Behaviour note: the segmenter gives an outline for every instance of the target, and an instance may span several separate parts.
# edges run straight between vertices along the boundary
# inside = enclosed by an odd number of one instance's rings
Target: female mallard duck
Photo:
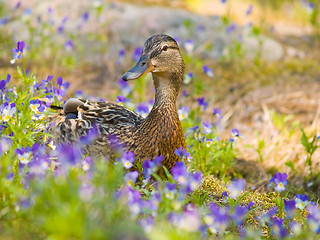
[[[128,109],[116,104],[103,102],[81,101],[77,99],[69,99],[66,103],[64,107],[65,120],[56,125],[53,132],[56,137],[57,142],[67,141],[74,142],[80,137],[85,135],[87,131],[96,126],[99,132],[99,136],[94,143],[89,146],[87,150],[90,154],[101,154],[105,156],[109,156],[111,151],[110,144],[110,136],[116,136],[124,146],[126,151],[134,151],[135,159],[143,161],[147,159],[152,159],[157,156],[164,155],[162,163],[167,169],[171,169],[172,167],[179,159],[174,150],[181,147],[185,148],[185,140],[177,112],[176,101],[183,78],[184,74],[184,63],[177,44],[173,38],[166,35],[160,34],[151,37],[145,42],[141,57],[135,66],[121,77],[125,81],[132,80],[141,77],[151,71],[155,90],[155,102],[152,109],[147,117],[143,118],[139,115]]]

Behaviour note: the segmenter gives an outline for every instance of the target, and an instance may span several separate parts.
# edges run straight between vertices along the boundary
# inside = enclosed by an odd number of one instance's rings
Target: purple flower
[[[284,219],[280,219],[277,217],[273,217],[270,222],[271,226],[272,233],[277,239],[281,238],[279,239],[285,238],[288,234],[288,232],[284,225]]]
[[[8,18],[7,17],[3,17],[0,21],[0,26],[4,25],[8,22]]]
[[[247,208],[250,209],[256,204],[252,201],[248,203]]]
[[[203,97],[201,98],[197,98],[198,103],[199,107],[203,107],[203,111],[204,110],[207,108],[208,104],[209,103],[205,102],[205,98]]]
[[[31,152],[32,154],[30,147],[25,147],[27,148],[21,147],[21,149],[17,148],[15,151],[15,153],[17,157],[22,164],[26,164],[29,163],[31,156]]]
[[[126,103],[129,102],[129,99],[128,99],[121,95],[118,95],[117,98],[116,102],[120,105],[122,106]]]
[[[197,171],[191,174],[189,174],[188,178],[187,191],[188,193],[194,191],[198,188],[201,183],[203,176],[203,174],[199,171]]]
[[[85,12],[82,16],[82,21],[85,22],[89,19],[89,15],[90,16],[88,12]]]
[[[182,106],[178,111],[179,119],[182,120],[188,117],[188,115],[190,111],[190,107],[186,106]]]
[[[194,47],[194,43],[192,39],[187,39],[184,43],[184,47],[188,54],[191,54],[193,51]]]
[[[162,160],[163,162],[164,156],[158,156],[154,158],[153,161],[149,160],[144,161],[142,165],[143,169],[143,174],[146,179],[149,179],[153,173],[155,173],[161,165]]]
[[[185,148],[181,147],[179,148],[174,151],[176,155],[182,158],[187,156],[187,152]]]
[[[214,203],[211,203],[209,206],[210,212],[211,213],[205,216],[204,217],[204,221],[208,228],[210,232],[214,234],[219,233],[223,233],[228,226],[230,221],[230,217],[228,213],[228,208],[224,207],[220,207],[220,206]]]
[[[246,14],[244,15],[248,16],[252,13],[253,7],[253,5],[249,5],[248,9],[246,10]]]
[[[309,226],[313,232],[314,231],[317,235],[318,234],[320,233],[320,210],[318,204],[314,203],[310,204],[307,207],[308,214],[307,217],[309,224]]]
[[[174,197],[177,191],[176,189],[176,185],[175,183],[171,184],[172,183],[167,182],[165,186],[164,192],[166,197],[169,199],[174,199]]]
[[[226,32],[228,35],[232,33],[234,30],[235,32],[236,26],[237,28],[236,24],[233,23],[231,24],[226,28]]]
[[[139,172],[137,171],[131,171],[133,172],[129,172],[125,174],[124,179],[127,184],[133,186],[135,183],[139,175]]]
[[[275,189],[277,191],[283,191],[285,190],[285,186],[288,184],[287,175],[286,173],[281,174],[279,171],[278,173],[276,173],[274,177],[270,179],[269,183],[268,187],[269,186],[273,183],[275,183],[276,184]]]
[[[147,104],[146,103],[142,103],[138,105],[137,106],[135,110],[137,114],[138,113],[141,117],[146,118],[148,116],[149,112],[149,108]]]
[[[13,116],[16,112],[16,104],[14,103],[10,103],[6,102],[1,106],[2,108],[2,114],[0,120],[1,118],[4,122],[8,122]]]
[[[150,217],[146,218],[140,218],[138,221],[138,223],[146,233],[150,233],[152,229],[152,228],[155,223],[154,217]]]
[[[13,54],[13,58],[10,62],[12,63],[10,64],[14,64],[16,60],[20,59],[22,58],[22,54],[25,47],[25,42],[23,41],[21,41],[17,43],[17,47],[16,49],[12,49]]]
[[[295,202],[294,200],[288,200],[284,199],[285,207],[285,209],[287,213],[287,217],[288,219],[292,219],[294,216],[296,211]]]
[[[188,173],[186,165],[185,166],[184,162],[177,162],[174,167],[173,167],[171,171],[173,179],[177,182],[181,184],[182,185],[187,185],[187,181]]]
[[[203,68],[204,73],[208,75],[209,77],[213,78],[214,76],[214,74],[211,68],[210,68],[206,65],[204,65]]]
[[[184,75],[184,78],[183,83],[185,84],[189,84],[193,78],[193,74],[194,73],[190,72],[189,73]]]
[[[0,83],[0,93],[3,93],[6,86],[6,82],[7,84],[6,80],[1,80]]]
[[[225,4],[227,0],[220,0],[221,3]]]
[[[218,119],[221,119],[222,117],[222,110],[221,110],[217,108],[213,108],[213,113],[216,117],[217,116]]]
[[[238,226],[239,226],[243,225],[245,220],[248,209],[246,207],[240,206],[235,206],[234,210],[233,208],[233,213],[231,215],[232,220],[233,220],[235,225]]]
[[[205,121],[207,122],[202,122],[202,124],[203,130],[205,135],[206,133],[206,135],[211,133],[212,131],[212,129],[213,125],[208,122],[210,121]]]
[[[195,126],[188,129],[192,132],[197,130],[201,127],[199,126]]]
[[[131,151],[127,152],[125,152],[122,154],[121,161],[123,165],[126,169],[130,169],[132,167],[135,160],[134,157],[134,153]]]
[[[118,54],[117,64],[120,65],[122,64],[125,54],[125,50],[123,49],[121,49]]]
[[[142,49],[143,48],[139,47],[135,49],[133,53],[132,57],[135,62],[138,62],[142,53]]]
[[[244,191],[246,182],[245,181],[244,179],[240,179],[236,180],[229,184],[227,187],[230,193],[230,195],[229,193],[230,198],[234,199],[236,198]]]
[[[135,190],[130,186],[128,185],[126,189],[126,191],[128,198],[128,203],[129,209],[130,211],[133,216],[136,216],[141,212],[142,208],[141,195],[140,191],[136,190]]]
[[[74,44],[72,40],[67,40],[69,41],[66,41],[64,45],[65,49],[69,52],[73,50],[74,46]]]
[[[309,203],[309,199],[307,195],[299,194],[298,193],[295,197],[294,203],[295,201],[295,207],[301,210],[303,210]]]

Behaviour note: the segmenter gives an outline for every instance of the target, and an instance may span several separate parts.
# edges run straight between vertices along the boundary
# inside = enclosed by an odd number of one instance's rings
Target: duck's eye
[[[162,47],[162,51],[167,51],[168,47],[169,46],[165,45]]]

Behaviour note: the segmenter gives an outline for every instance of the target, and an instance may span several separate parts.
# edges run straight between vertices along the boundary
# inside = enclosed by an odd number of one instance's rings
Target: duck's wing
[[[116,104],[103,102],[95,102],[87,101],[82,105],[78,106],[76,114],[78,118],[72,119],[62,118],[49,130],[54,136],[56,142],[75,142],[82,136],[86,135],[90,129],[96,126],[103,141],[105,141],[105,137],[109,135],[114,135],[118,137],[122,140],[125,138],[129,138],[134,130],[144,119],[136,113],[122,106]]]

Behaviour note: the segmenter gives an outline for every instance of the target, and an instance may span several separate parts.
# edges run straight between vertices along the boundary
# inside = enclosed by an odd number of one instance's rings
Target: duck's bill
[[[133,80],[141,77],[148,73],[153,71],[154,70],[154,66],[152,64],[150,60],[146,61],[142,58],[140,58],[140,59],[136,65],[130,70],[123,75],[122,78],[124,81]]]

